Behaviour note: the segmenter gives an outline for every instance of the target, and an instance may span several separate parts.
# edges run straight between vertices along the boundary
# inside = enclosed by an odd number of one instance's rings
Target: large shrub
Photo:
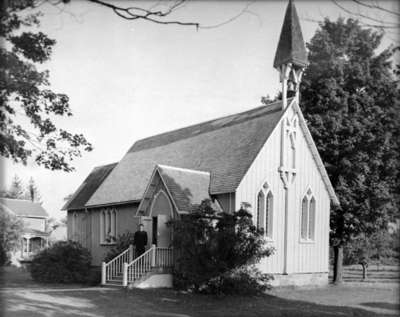
[[[11,252],[15,251],[20,245],[21,237],[22,237],[23,225],[22,221],[15,216],[16,215],[10,213],[0,206],[0,266],[7,264],[9,261]]]
[[[217,293],[240,293],[253,294],[265,290],[270,276],[259,272],[252,264],[256,263],[262,258],[271,254],[273,250],[266,247],[263,231],[256,228],[253,223],[251,214],[242,209],[231,214],[225,213],[217,213],[211,206],[210,201],[205,200],[199,207],[197,211],[171,222],[174,232],[173,243],[177,256],[174,272],[174,286],[179,289],[190,289],[196,292]],[[251,288],[252,292],[241,292]]]
[[[104,261],[107,262],[109,261],[127,249],[134,241],[134,233],[128,232],[125,233],[117,237],[115,245],[108,252],[105,257]]]
[[[40,282],[61,283],[86,283],[89,276],[90,278],[91,257],[90,253],[87,249],[82,247],[78,242],[70,241],[61,241],[48,248],[41,251],[33,258],[30,269],[31,275],[33,279]]]

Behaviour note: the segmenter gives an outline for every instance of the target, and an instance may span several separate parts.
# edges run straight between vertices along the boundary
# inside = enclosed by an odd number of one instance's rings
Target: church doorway
[[[172,233],[171,229],[167,224],[169,220],[171,220],[173,213],[172,205],[168,197],[165,192],[161,190],[155,196],[151,207],[152,227],[152,243],[161,248],[166,248],[171,247],[172,241]]]

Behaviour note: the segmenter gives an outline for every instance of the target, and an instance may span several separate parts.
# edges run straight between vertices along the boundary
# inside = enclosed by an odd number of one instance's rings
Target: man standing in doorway
[[[137,257],[141,255],[145,252],[145,248],[147,244],[148,239],[146,231],[144,231],[144,227],[143,224],[140,224],[139,226],[139,230],[135,232],[134,237],[134,244],[136,248],[136,255]]]

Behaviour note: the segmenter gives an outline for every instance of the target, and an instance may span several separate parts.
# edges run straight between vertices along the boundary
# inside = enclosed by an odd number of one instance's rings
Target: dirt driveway
[[[169,290],[139,290],[127,291],[123,289],[115,288],[92,287],[36,284],[30,278],[28,273],[9,268],[2,270],[0,294],[2,300],[3,316],[50,317],[57,316],[86,316],[90,317],[105,316],[172,316],[176,317],[191,316],[360,316],[364,317],[371,316],[395,315],[399,313],[398,295],[399,287],[395,284],[391,285],[344,285],[339,287],[333,286],[316,289],[276,289],[265,296],[255,297],[235,297],[231,296],[220,298],[201,295],[184,294]]]

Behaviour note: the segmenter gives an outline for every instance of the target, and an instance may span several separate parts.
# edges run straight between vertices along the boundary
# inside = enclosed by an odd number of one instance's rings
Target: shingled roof
[[[76,210],[85,208],[85,205],[89,199],[98,188],[104,180],[110,173],[117,164],[116,162],[111,164],[95,167],[87,177],[79,188],[75,192],[68,202],[63,206],[62,210]]]
[[[290,62],[296,65],[301,66],[306,66],[308,62],[307,54],[298,17],[296,9],[294,4],[292,0],[290,0],[286,10],[284,21],[282,28],[278,45],[274,61],[274,68],[278,68],[282,65]]]
[[[188,169],[183,169],[159,164],[158,169],[165,184],[173,200],[177,207],[178,211],[192,212],[197,208],[204,199],[210,199],[209,193],[210,177],[210,173],[208,172],[197,171]]]
[[[43,218],[47,218],[48,214],[44,208],[42,207],[40,203],[36,203],[29,200],[14,199],[4,198],[0,198],[0,206],[4,208],[18,216],[34,217]]]
[[[211,194],[234,192],[261,148],[283,115],[281,100],[269,105],[256,108],[248,111],[165,133],[137,141],[109,175],[85,205],[94,206],[133,201],[140,201],[156,165],[161,164],[202,171],[210,172],[211,178],[209,190]]]

